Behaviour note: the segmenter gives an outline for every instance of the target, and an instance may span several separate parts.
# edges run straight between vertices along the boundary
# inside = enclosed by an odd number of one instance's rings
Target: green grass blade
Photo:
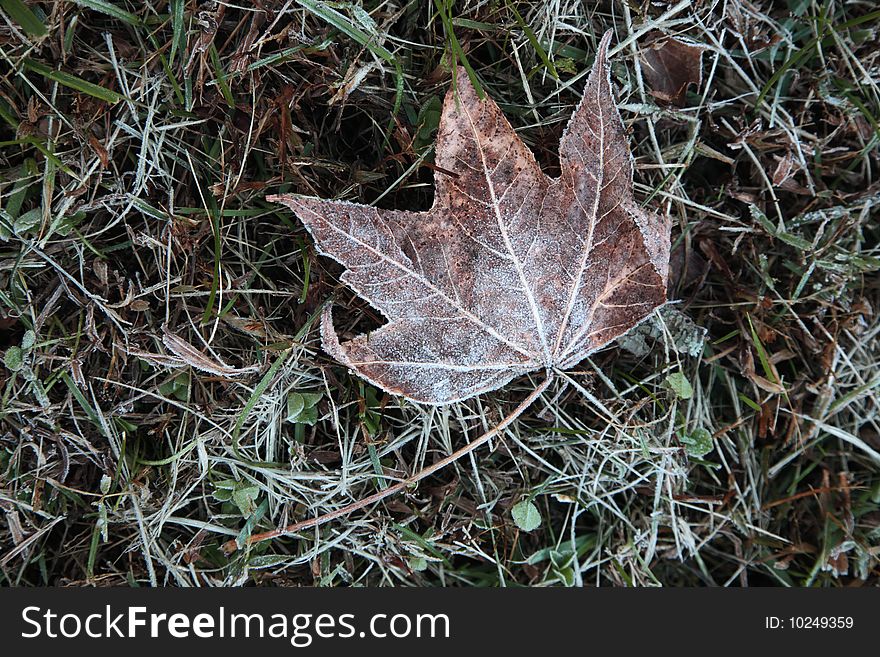
[[[377,42],[368,34],[356,26],[346,17],[323,2],[312,0],[295,0],[298,4],[314,15],[322,19],[333,27],[356,41],[389,63],[395,64],[395,56]]]
[[[45,36],[48,32],[43,22],[34,14],[32,10],[19,0],[0,0],[0,8],[16,23],[30,36]]]
[[[226,78],[218,53],[214,44],[212,43],[209,48],[209,52],[212,65],[214,69],[217,84],[225,101],[230,108],[235,108],[235,102],[228,84]]]
[[[98,85],[86,81],[73,75],[60,71],[54,70],[39,62],[27,58],[23,63],[26,69],[38,74],[49,80],[112,104],[116,103],[124,99],[123,95]]]
[[[20,123],[17,118],[7,104],[0,98],[0,118],[12,128],[17,131],[19,127]]]
[[[539,58],[553,78],[558,80],[559,78],[556,68],[539,42],[531,27],[527,24],[510,0],[505,0],[508,9],[512,11],[514,18],[518,25],[523,31]]]
[[[186,27],[184,23],[184,14],[185,4],[184,0],[171,0],[171,6],[172,28],[173,33],[170,52],[168,59],[169,63],[173,64],[177,51],[185,52],[186,46]]]
[[[113,3],[103,0],[74,0],[75,4],[115,18],[135,27],[141,26],[141,22],[139,18],[133,14],[121,8]]]
[[[880,11],[875,11],[836,25],[825,23],[822,29],[817,36],[811,39],[794,54],[790,57],[775,71],[762,88],[754,104],[756,109],[766,96],[787,72],[796,66],[811,54],[813,49],[825,38],[829,30],[839,32],[864,23],[880,19]]]
[[[468,60],[455,34],[451,15],[446,13],[448,8],[441,4],[441,0],[434,0],[437,11],[443,25],[453,56],[453,85],[455,78],[454,74],[455,62],[457,59],[465,69],[471,83],[476,91],[478,96],[481,100],[485,98],[485,93],[474,70]]]
[[[768,380],[779,385],[780,383],[770,362],[769,356],[754,327],[750,315],[746,315],[749,324],[751,336],[759,357],[760,362],[765,375]]]

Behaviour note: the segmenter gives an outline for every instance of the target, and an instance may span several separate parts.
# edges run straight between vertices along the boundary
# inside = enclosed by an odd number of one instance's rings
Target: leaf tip
[[[470,96],[482,101],[487,99],[487,96],[476,76],[475,72],[462,65],[457,65],[453,73],[453,84],[450,88],[450,94],[456,91],[458,96]]]
[[[596,61],[597,59],[597,66],[604,65],[607,63],[607,56],[610,43],[613,34],[613,30],[609,29],[603,35],[597,48]]]
[[[296,199],[296,195],[288,194],[272,194],[266,196],[265,199],[266,201],[274,203],[281,203],[285,204]]]
[[[329,303],[322,309],[320,329],[323,349],[331,356],[348,367],[353,368],[347,353],[340,342],[333,323],[332,314],[332,303]]]
[[[299,216],[300,212],[305,209],[309,209],[313,205],[315,201],[322,201],[322,199],[317,199],[310,197],[297,194],[275,194],[264,197],[267,202],[282,204],[286,206],[293,211]]]

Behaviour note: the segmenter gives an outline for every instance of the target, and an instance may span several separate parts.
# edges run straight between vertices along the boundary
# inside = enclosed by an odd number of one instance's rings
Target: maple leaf
[[[386,391],[429,404],[453,403],[500,387],[515,378],[531,371],[567,369],[636,325],[666,300],[670,225],[668,219],[641,209],[632,196],[632,160],[622,122],[612,95],[607,54],[610,32],[603,37],[582,98],[558,145],[561,176],[549,178],[491,98],[480,99],[462,69],[456,73],[457,94],[450,90],[445,99],[436,142],[435,199],[428,212],[385,210],[358,204],[294,195],[267,197],[290,207],[311,233],[319,251],[344,265],[343,280],[390,320],[379,329],[340,344],[327,308],[321,326],[324,350],[364,378]]]

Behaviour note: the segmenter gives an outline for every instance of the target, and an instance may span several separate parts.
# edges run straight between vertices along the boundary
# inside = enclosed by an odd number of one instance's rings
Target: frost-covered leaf
[[[291,556],[280,554],[272,554],[268,555],[253,555],[248,560],[248,567],[251,569],[265,569],[278,567],[291,561]]]
[[[538,528],[541,524],[541,516],[539,511],[533,502],[526,500],[515,505],[511,511],[512,517],[516,525],[523,531],[530,532]]]
[[[666,383],[678,398],[683,400],[690,399],[693,395],[693,388],[685,375],[679,372],[669,374],[666,378]]]
[[[218,488],[212,493],[212,497],[216,500],[222,502],[227,502],[231,500],[232,496],[232,490]]]
[[[422,572],[426,570],[428,566],[428,563],[425,557],[421,556],[410,556],[412,557],[407,557],[406,561],[411,570],[418,572]]]
[[[34,345],[36,341],[36,336],[34,330],[28,329],[24,334],[21,341],[21,350],[27,351],[31,349]]]
[[[207,373],[223,377],[233,377],[259,370],[257,366],[243,368],[232,367],[215,358],[206,355],[187,341],[165,329],[163,333],[163,342],[167,349],[183,362],[197,369]]]
[[[0,241],[6,242],[11,237],[12,233],[11,229],[14,224],[14,218],[4,209],[0,207]]]
[[[106,543],[109,539],[109,523],[107,509],[103,500],[99,500],[98,505],[98,519],[96,523],[96,526],[100,533],[102,542]]]
[[[259,495],[260,489],[256,486],[241,486],[233,490],[231,497],[232,501],[238,508],[244,517],[250,516],[256,510],[256,501]]]
[[[23,353],[21,348],[17,346],[10,346],[7,350],[4,356],[4,363],[7,369],[14,372],[21,370],[23,363]]]
[[[623,349],[639,357],[644,357],[652,350],[648,342],[663,340],[665,344],[679,353],[695,357],[699,356],[703,351],[706,333],[706,329],[698,326],[685,314],[672,305],[667,305],[662,307],[646,321],[619,338],[616,343]]]
[[[681,437],[681,441],[689,455],[697,458],[701,458],[713,451],[714,445],[712,435],[707,429],[699,428]]]
[[[317,405],[323,395],[316,393],[299,393],[293,392],[288,395],[287,402],[287,421],[300,424],[314,425],[317,421],[318,416]]]
[[[40,208],[36,208],[24,213],[14,221],[13,227],[14,231],[17,235],[23,235],[27,233],[32,229],[39,224],[42,218],[42,211]]]
[[[527,372],[570,368],[641,321],[665,301],[669,256],[669,220],[641,209],[632,196],[632,160],[624,128],[613,99],[607,57],[610,32],[602,40],[582,99],[559,142],[560,178],[548,178],[492,99],[480,99],[463,69],[457,72],[456,94],[450,91],[444,101],[435,149],[435,194],[433,207],[426,212],[391,211],[345,202],[292,195],[268,197],[291,208],[311,233],[320,251],[346,266],[342,279],[390,320],[372,333],[340,343],[328,308],[321,319],[324,349],[379,388],[422,402],[442,405],[493,390]]]
[[[35,376],[31,384],[31,390],[38,404],[45,409],[49,408],[51,404],[45,388],[42,382]]]

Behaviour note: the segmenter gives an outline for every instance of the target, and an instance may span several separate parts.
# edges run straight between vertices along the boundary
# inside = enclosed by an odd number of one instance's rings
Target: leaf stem
[[[518,418],[549,386],[553,379],[549,372],[548,377],[538,386],[508,415],[493,428],[458,450],[407,478],[387,488],[337,510],[283,527],[250,536],[245,544],[249,546],[260,542],[320,525],[332,520],[346,515],[387,498],[422,480],[482,446],[502,431]],[[223,545],[223,550],[229,555],[241,547],[234,538]]]

